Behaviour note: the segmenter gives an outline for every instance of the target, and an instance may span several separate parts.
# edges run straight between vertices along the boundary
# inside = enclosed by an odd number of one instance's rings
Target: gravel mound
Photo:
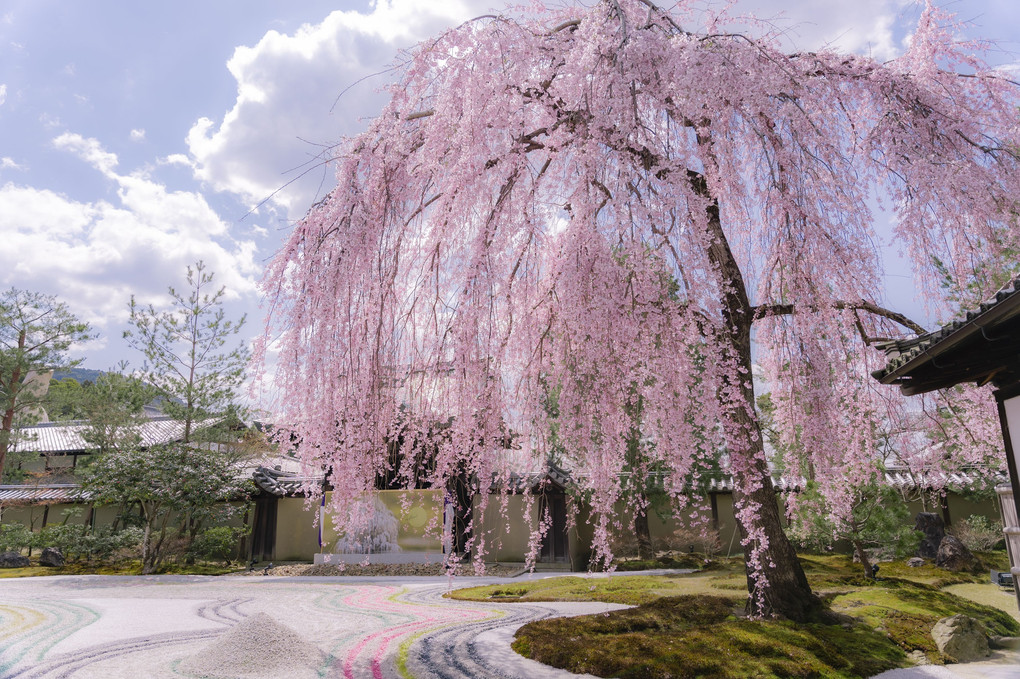
[[[186,672],[193,675],[226,679],[267,679],[281,677],[318,677],[318,670],[324,662],[324,655],[317,647],[306,641],[295,631],[277,622],[264,613],[257,613],[241,622],[219,637],[208,647],[182,662],[179,667]]]

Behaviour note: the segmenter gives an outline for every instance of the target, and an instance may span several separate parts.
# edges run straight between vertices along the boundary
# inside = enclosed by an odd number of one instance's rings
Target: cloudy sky
[[[186,265],[202,258],[229,292],[232,314],[249,313],[249,334],[257,333],[261,317],[255,283],[288,229],[331,184],[331,173],[319,163],[320,153],[343,136],[356,134],[382,105],[376,91],[402,50],[445,28],[503,5],[485,0],[305,0],[289,4],[274,0],[180,0],[164,3],[105,0],[0,0],[0,288],[15,287],[58,295],[80,317],[91,322],[101,338],[79,349],[87,367],[106,369],[122,359],[139,362],[120,339],[129,298],[161,304],[168,284],[180,285]],[[897,55],[920,10],[909,0],[755,0],[736,4],[787,28],[790,44],[804,50],[828,43],[883,59]],[[997,40],[994,62],[1011,64],[1020,48],[1020,6],[1013,0],[941,0],[970,24],[969,36]]]

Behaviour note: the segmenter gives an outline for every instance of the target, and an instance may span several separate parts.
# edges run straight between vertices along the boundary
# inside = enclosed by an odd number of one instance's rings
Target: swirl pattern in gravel
[[[102,679],[157,677],[265,679],[276,677],[351,679],[443,678],[535,676],[535,668],[514,671],[513,664],[494,659],[499,652],[512,654],[506,641],[499,641],[500,651],[478,641],[479,635],[513,628],[528,621],[554,614],[542,605],[461,602],[443,598],[450,585],[447,578],[382,578],[368,579],[295,577],[221,578],[182,576],[137,577],[109,576],[59,577],[0,580],[0,676],[4,679]],[[472,586],[506,579],[491,578],[458,578],[456,586]],[[560,671],[535,665],[544,677],[558,676]]]

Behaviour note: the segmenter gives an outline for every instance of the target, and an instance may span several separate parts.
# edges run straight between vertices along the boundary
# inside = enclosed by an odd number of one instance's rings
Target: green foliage
[[[975,308],[984,301],[989,292],[999,289],[1020,274],[1020,252],[1013,248],[1004,246],[1000,241],[992,251],[998,252],[998,259],[991,261],[975,262],[973,270],[969,271],[967,279],[961,280],[957,278],[946,263],[937,257],[933,257],[932,262],[940,278],[940,285],[946,293],[946,298],[953,308],[964,310]]]
[[[80,482],[83,490],[94,503],[101,505],[138,506],[144,536],[142,543],[143,572],[148,573],[157,569],[164,559],[166,550],[181,532],[170,524],[172,517],[186,515],[210,518],[233,510],[225,501],[246,499],[253,489],[251,480],[243,477],[239,461],[218,451],[192,447],[182,444],[167,444],[142,450],[114,451],[100,456],[80,472]]]
[[[839,539],[850,541],[855,547],[878,548],[886,552],[888,557],[900,557],[915,552],[920,537],[919,533],[913,530],[913,522],[905,502],[894,489],[872,483],[854,489],[854,501],[851,515],[846,521],[836,522],[827,512],[823,501],[815,485],[809,482],[800,497],[788,533],[792,541],[802,548],[822,552],[831,549]]]
[[[122,363],[117,369],[99,374],[94,381],[80,383],[69,377],[59,381],[52,380],[46,403],[47,411],[53,419],[83,420],[87,424],[81,436],[92,446],[95,452],[101,454],[114,449],[128,449],[136,446],[140,439],[137,433],[137,426],[148,420],[143,408],[157,397],[158,392],[152,387],[136,377],[125,374],[126,365]]]
[[[33,544],[34,535],[30,529],[24,525],[19,523],[6,523],[0,525],[0,552],[12,551],[19,552],[23,551]]]
[[[154,306],[140,307],[132,296],[130,303],[130,322],[133,328],[124,335],[131,346],[144,354],[146,361],[143,371],[145,381],[157,388],[163,399],[163,409],[166,414],[185,423],[184,443],[201,440],[215,440],[219,433],[207,429],[202,432],[196,431],[195,425],[207,419],[237,412],[236,398],[249,357],[249,352],[244,342],[240,342],[233,348],[224,348],[237,336],[245,322],[245,316],[237,321],[228,320],[222,306],[225,287],[211,294],[207,291],[214,277],[200,261],[187,269],[188,294],[179,293],[173,287],[167,288],[172,300],[169,309],[157,310]]]
[[[46,527],[36,534],[33,546],[41,548],[50,547],[60,550],[66,562],[79,562],[106,561],[119,551],[135,548],[141,543],[143,536],[142,531],[136,527],[129,527],[115,532],[109,525],[94,530],[84,524],[54,524]]]
[[[196,556],[211,560],[218,559],[229,565],[238,555],[239,541],[250,533],[249,526],[217,526],[209,528],[198,534],[191,547],[192,553]]]
[[[955,522],[950,531],[972,552],[983,552],[991,550],[1005,541],[1002,524],[997,521],[991,521],[984,515],[972,515],[961,521]]]
[[[51,421],[58,422],[83,419],[84,413],[81,405],[84,399],[85,390],[91,386],[91,382],[81,383],[72,377],[66,377],[60,380],[51,379],[48,390],[43,403],[44,408]]]
[[[16,450],[20,429],[38,421],[43,397],[40,389],[27,386],[26,378],[32,370],[38,373],[75,364],[66,355],[72,344],[86,341],[92,337],[88,324],[79,321],[68,309],[66,305],[54,297],[12,288],[0,294],[0,481],[4,479],[7,456]]]

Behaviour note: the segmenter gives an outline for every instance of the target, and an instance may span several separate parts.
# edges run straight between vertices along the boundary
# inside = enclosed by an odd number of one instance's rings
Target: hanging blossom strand
[[[800,431],[805,463],[838,503],[838,477],[845,469],[871,470],[885,394],[867,375],[881,360],[868,339],[922,330],[881,305],[881,261],[869,198],[881,194],[897,213],[895,232],[927,290],[937,292],[934,256],[960,274],[1016,245],[1015,197],[1020,195],[1015,86],[974,59],[950,32],[951,19],[927,5],[907,53],[889,63],[832,51],[784,53],[773,38],[685,31],[680,18],[697,3],[685,0],[665,11],[644,0],[616,0],[588,8],[536,9],[529,18],[489,17],[471,21],[416,47],[390,94],[390,102],[366,132],[337,148],[337,187],[305,216],[268,268],[262,285],[271,308],[262,352],[277,337],[275,384],[282,393],[280,420],[296,434],[306,464],[327,471],[335,516],[346,522],[379,473],[393,469],[388,446],[399,437],[405,450],[428,451],[424,473],[432,487],[449,488],[454,479],[466,479],[480,502],[553,454],[569,467],[593,510],[594,562],[610,562],[610,535],[626,469],[656,470],[679,506],[721,454],[730,464],[747,562],[751,613],[808,620],[819,608],[783,531],[756,412],[751,370],[752,336],[784,431]],[[488,539],[476,530],[471,549],[482,560]],[[644,458],[627,460],[637,430]]]

